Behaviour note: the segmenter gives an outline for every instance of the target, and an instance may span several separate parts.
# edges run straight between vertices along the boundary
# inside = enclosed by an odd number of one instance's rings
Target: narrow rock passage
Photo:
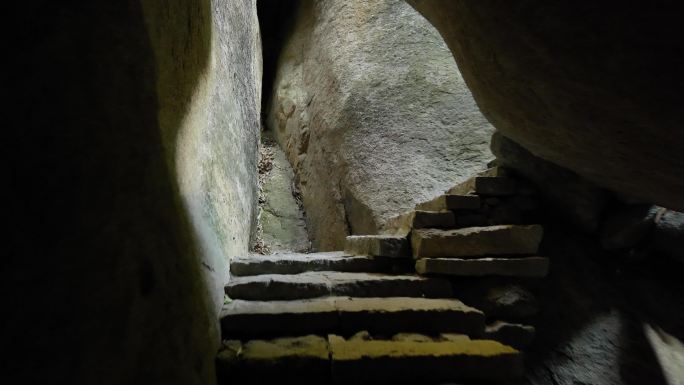
[[[304,252],[309,251],[311,243],[308,236],[304,210],[299,198],[293,170],[284,153],[273,139],[269,131],[263,131],[260,151],[259,174],[259,209],[257,235],[253,245],[253,251],[263,254],[275,253],[285,251]]]
[[[544,228],[534,222],[528,205],[519,205],[519,199],[527,189],[496,166],[454,187],[432,201],[419,204],[417,208],[392,220],[384,234],[346,236],[345,251],[310,253],[280,252],[269,256],[255,254],[231,260],[231,278],[224,288],[228,300],[221,311],[222,345],[216,360],[219,383],[240,382],[259,384],[279,381],[318,384],[354,384],[439,383],[458,380],[498,382],[522,378],[524,374],[523,352],[534,338],[535,328],[527,323],[539,310],[534,294],[526,288],[531,279],[545,277],[549,269],[549,259],[537,255]],[[264,215],[270,214],[269,185],[278,175],[269,175],[265,180]],[[264,159],[274,159],[269,152]],[[271,234],[264,229],[264,239]]]

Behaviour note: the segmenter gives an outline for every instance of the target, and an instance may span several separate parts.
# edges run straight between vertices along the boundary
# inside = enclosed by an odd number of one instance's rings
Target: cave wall
[[[216,381],[213,361],[219,340],[217,314],[223,299],[222,285],[227,276],[227,258],[247,251],[256,203],[256,170],[260,101],[261,54],[255,0],[225,2],[177,0],[163,2],[131,0],[111,3],[66,4],[40,1],[23,4],[17,15],[26,32],[18,36],[14,52],[16,89],[12,89],[22,126],[8,131],[6,154],[10,168],[10,257],[3,268],[2,290],[5,313],[1,330],[4,348],[12,355],[3,363],[3,374],[15,383],[88,383],[111,384],[137,383],[210,384]]]
[[[537,0],[508,2],[488,1],[407,0],[440,31],[457,61],[462,74],[483,113],[502,134],[517,142],[535,155],[571,170],[603,187],[649,203],[654,203],[676,210],[684,210],[684,158],[681,149],[684,144],[684,117],[681,113],[681,90],[684,83],[681,68],[684,63],[680,54],[684,45],[684,28],[679,20],[683,5],[671,2],[595,3],[553,3]]]
[[[492,157],[488,145],[493,128],[479,111],[459,73],[451,54],[436,30],[402,0],[355,1],[300,1],[291,33],[285,40],[280,56],[268,111],[268,126],[287,155],[298,177],[313,245],[320,250],[341,249],[346,234],[371,234],[379,232],[389,218],[413,208],[417,202],[431,199],[482,168]]]

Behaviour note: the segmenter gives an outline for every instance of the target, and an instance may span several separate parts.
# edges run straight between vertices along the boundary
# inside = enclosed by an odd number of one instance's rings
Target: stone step
[[[548,274],[549,266],[549,262],[548,258],[533,256],[534,257],[510,258],[490,258],[468,259],[446,258],[424,258],[416,261],[416,270],[419,274],[428,275],[443,275],[467,277],[490,276],[499,276],[529,278],[539,278],[544,277]]]
[[[399,297],[379,298],[323,297],[314,299],[287,301],[253,301],[235,300],[224,306],[221,312],[221,321],[223,337],[249,337],[275,335],[300,335],[310,333],[343,333],[365,330],[375,333],[390,334],[401,332],[418,332],[431,333],[450,332],[464,334],[475,337],[481,336],[484,330],[485,314],[474,308],[470,307],[455,299],[438,299]]]
[[[491,340],[473,340],[466,338],[451,340],[436,340],[428,338],[408,340],[368,340],[352,338],[348,339],[329,334],[328,339],[331,355],[333,384],[358,384],[435,383],[465,379],[470,380],[503,380],[521,377],[524,372],[523,355],[513,348]]]
[[[484,226],[488,225],[488,219],[486,215],[482,213],[478,212],[471,212],[459,210],[459,211],[454,212],[455,218],[455,224],[454,228],[462,228]]]
[[[490,196],[508,196],[516,194],[516,181],[511,178],[500,176],[475,176],[452,188],[447,191],[447,194],[462,195],[476,194]]]
[[[416,210],[410,217],[411,229],[430,228],[453,228],[455,225],[455,218],[453,212],[449,211],[430,211]]]
[[[411,242],[414,258],[443,257],[474,257],[490,255],[534,254],[538,251],[538,247],[543,235],[543,228],[539,225],[522,226],[518,225],[500,225],[485,227],[473,227],[453,230],[423,229],[414,230],[411,234]]]
[[[491,340],[472,340],[466,337],[448,339],[416,338],[410,339],[370,340],[355,337],[347,339],[331,334],[326,338],[313,335],[299,337],[280,338],[272,340],[251,340],[243,343],[237,340],[224,341],[216,361],[219,384],[235,383],[262,384],[266,383],[353,384],[435,383],[462,380],[506,380],[522,377],[524,370],[522,354],[516,349]]]
[[[331,377],[330,349],[327,338],[313,335],[282,338],[270,340],[251,340],[243,343],[238,340],[231,340],[225,341],[217,356],[216,363],[217,376],[219,384],[273,384],[278,383],[289,384],[329,384]]]
[[[392,275],[368,273],[320,272],[308,272],[290,275],[272,274],[232,278],[225,287],[226,294],[232,299],[255,300],[267,301],[272,300],[291,300],[330,296],[373,297],[413,297],[446,298],[450,297],[452,293],[451,286],[447,280],[436,278],[428,278],[411,275]]]
[[[456,210],[475,210],[481,208],[481,200],[479,196],[475,195],[464,195],[446,194],[437,197],[430,201],[418,204],[415,209],[418,210],[433,211]]]
[[[245,276],[265,274],[296,274],[311,271],[369,272],[382,272],[391,269],[385,261],[362,256],[351,256],[347,253],[337,251],[335,252],[324,252],[304,254],[296,253],[265,255],[254,255],[234,258],[230,263],[230,273],[235,276]]]
[[[345,246],[345,252],[354,255],[375,256],[393,258],[410,258],[410,249],[408,240],[405,236],[383,235],[353,235],[346,237]]]

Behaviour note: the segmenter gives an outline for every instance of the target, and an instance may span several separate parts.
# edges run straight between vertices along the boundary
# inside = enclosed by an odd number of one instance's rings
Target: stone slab
[[[346,237],[345,246],[345,252],[354,255],[379,256],[385,257],[402,258],[410,257],[410,249],[407,238],[403,236],[383,235],[354,235]]]
[[[328,335],[332,364],[332,381],[337,384],[378,384],[401,383],[438,383],[442,381],[452,381],[462,379],[485,380],[501,380],[517,378],[523,375],[524,369],[522,354],[515,349],[495,341],[463,339],[453,341],[435,340],[411,337],[410,339],[400,338],[396,340],[370,340],[354,339],[346,340],[340,336]]]
[[[549,258],[533,256],[535,257],[511,258],[488,258],[468,259],[446,258],[424,258],[416,261],[416,271],[420,274],[428,275],[432,274],[467,277],[490,276],[499,276],[529,278],[539,278],[544,277],[548,274],[549,266]]]
[[[375,297],[413,297],[446,298],[451,296],[452,292],[450,282],[437,278],[426,278],[413,275],[391,275],[367,273],[323,272],[308,272],[299,274],[287,275],[272,274],[232,278],[225,287],[226,294],[233,299],[270,301],[271,300],[291,300],[330,296]]]
[[[302,254],[298,253],[263,255],[252,255],[245,257],[238,257],[233,259],[230,264],[231,274],[237,276],[245,276],[265,274],[296,274],[311,271],[369,272],[382,272],[388,269],[387,263],[362,256],[351,256],[347,253],[336,251],[334,252],[326,252]]]
[[[224,306],[220,316],[223,336],[252,338],[256,336],[279,335],[299,335],[311,333],[352,332],[360,330],[368,330],[374,333],[395,333],[404,331],[430,333],[447,332],[466,334],[475,337],[481,336],[484,330],[484,313],[474,308],[470,307],[455,299],[439,299],[400,297],[378,298],[324,297],[315,299],[284,301],[253,301],[235,300]]]
[[[414,258],[441,257],[471,257],[491,255],[526,254],[534,254],[538,251],[538,247],[543,235],[543,228],[539,225],[520,226],[514,225],[499,225],[501,226],[475,227],[451,230],[423,229],[414,230],[411,234],[411,241]]]

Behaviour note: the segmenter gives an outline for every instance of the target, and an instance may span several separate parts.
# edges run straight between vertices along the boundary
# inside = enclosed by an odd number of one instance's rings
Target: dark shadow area
[[[17,36],[14,102],[21,125],[9,131],[5,140],[10,167],[10,253],[3,266],[2,292],[6,295],[1,332],[4,350],[12,353],[3,360],[3,377],[11,383],[191,383],[209,372],[204,362],[197,362],[209,343],[207,333],[209,323],[191,229],[179,201],[177,180],[167,159],[173,159],[172,148],[164,145],[158,114],[161,97],[157,89],[158,67],[142,7],[139,1],[74,3],[25,2],[15,15],[23,29]],[[196,10],[205,24],[195,27],[210,42],[211,10],[209,1],[187,3],[186,9]],[[173,96],[179,100],[189,100],[200,70],[186,77]],[[202,69],[209,62],[209,44],[197,44],[199,51],[185,50]],[[179,128],[185,111],[178,109],[167,127]],[[168,21],[160,20],[158,27],[168,27]],[[191,305],[196,312],[188,317]],[[198,15],[184,14],[188,20]],[[175,132],[169,132],[167,138],[174,138]]]
[[[676,279],[674,272],[681,270],[681,266],[655,256],[640,263],[611,258],[601,251],[594,239],[579,235],[560,225],[548,225],[540,254],[551,257],[551,272],[537,290],[542,311],[534,322],[538,332],[535,342],[527,353],[528,371],[524,384],[599,384],[634,385],[643,384],[666,385],[659,365],[644,335],[643,324],[646,322],[657,325],[681,339],[684,313],[676,296],[683,288],[680,280]]]
[[[262,116],[267,113],[270,100],[277,71],[277,67],[280,54],[293,26],[298,5],[298,0],[257,0],[257,9],[261,34],[263,53],[262,101]]]

